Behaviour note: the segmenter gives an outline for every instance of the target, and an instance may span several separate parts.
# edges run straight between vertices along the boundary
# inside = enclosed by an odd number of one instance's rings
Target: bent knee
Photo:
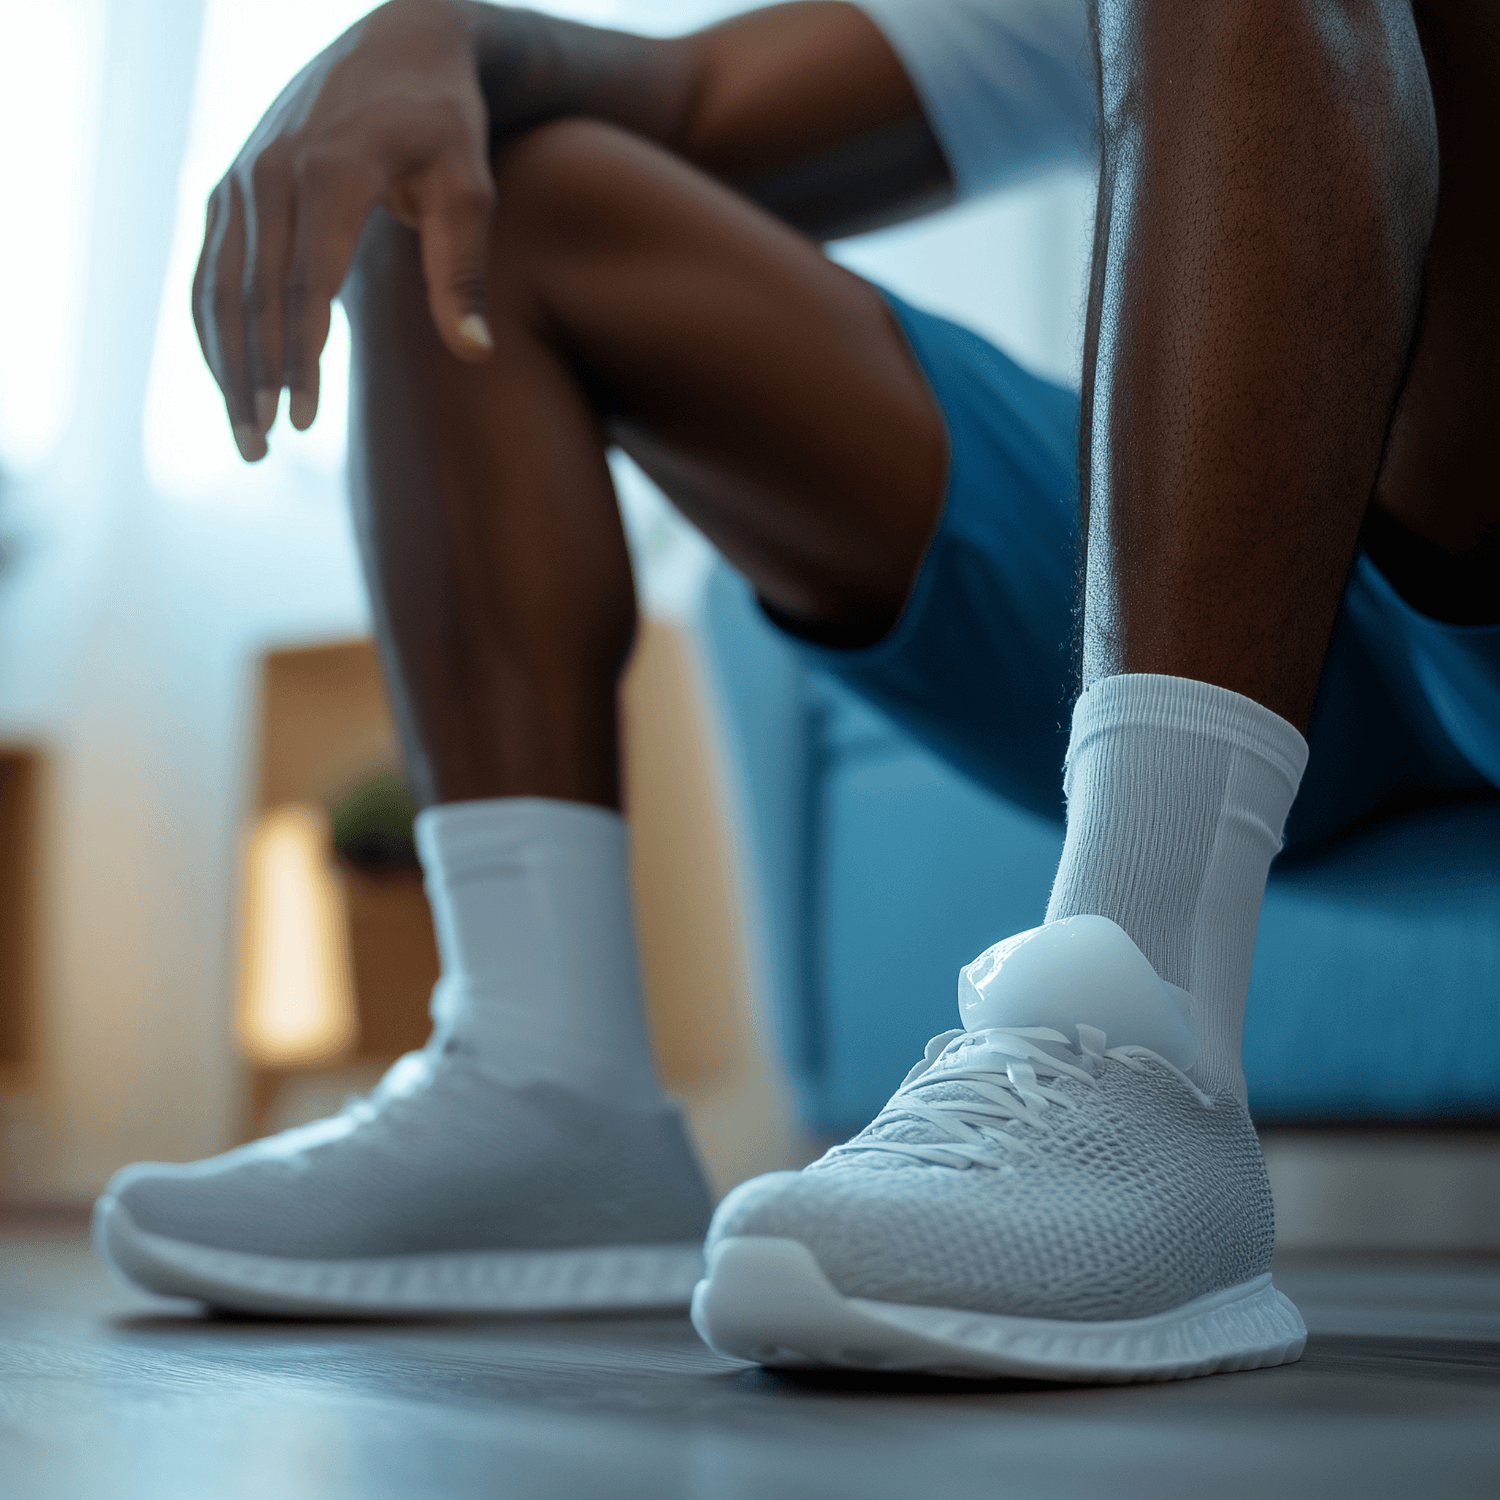
[[[514,302],[527,306],[547,273],[601,254],[612,257],[631,246],[659,240],[667,223],[680,223],[683,206],[699,202],[710,179],[656,144],[599,120],[571,117],[536,126],[501,149],[493,160],[495,207],[489,246],[489,296],[492,321]],[[427,305],[419,234],[382,209],[375,209],[364,228],[341,296],[353,325],[368,330],[396,325]]]

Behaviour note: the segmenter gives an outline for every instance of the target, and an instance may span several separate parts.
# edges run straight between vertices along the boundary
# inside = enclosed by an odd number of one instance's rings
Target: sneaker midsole
[[[795,1240],[753,1236],[726,1239],[713,1247],[708,1278],[694,1291],[693,1319],[701,1335],[720,1352],[775,1366],[815,1365],[917,1370],[979,1376],[1013,1374],[1072,1380],[1161,1379],[1286,1362],[1299,1356],[1307,1333],[1295,1306],[1274,1288],[1269,1273],[1164,1311],[1137,1318],[1097,1321],[1033,1318],[843,1296],[833,1287],[806,1246]]]
[[[344,1259],[302,1259],[238,1252],[179,1240],[140,1229],[120,1203],[106,1197],[95,1207],[95,1241],[107,1261],[131,1283],[162,1295],[196,1298],[216,1306],[266,1314],[417,1315],[425,1313],[583,1310],[686,1305],[703,1270],[701,1243],[455,1252]]]

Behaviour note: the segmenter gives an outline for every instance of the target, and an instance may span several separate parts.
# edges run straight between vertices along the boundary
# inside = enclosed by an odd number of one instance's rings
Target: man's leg
[[[716,546],[783,612],[821,635],[878,637],[898,614],[937,512],[945,457],[942,424],[879,295],[770,217],[658,148],[607,125],[579,120],[535,131],[498,160],[490,271],[493,358],[477,368],[452,358],[426,315],[416,235],[383,218],[372,224],[346,296],[356,334],[355,509],[407,765],[424,809],[417,826],[448,986],[463,982],[466,1040],[525,1073],[567,1054],[567,1081],[590,1092],[659,1097],[642,1010],[619,797],[616,687],[634,635],[634,585],[604,454],[610,436],[625,444]],[[529,850],[501,867],[474,856],[481,846]],[[557,866],[558,819],[567,822],[569,859]]]
[[[1494,251],[1500,236],[1500,205],[1494,191],[1494,167],[1500,136],[1489,97],[1500,74],[1500,20],[1486,0],[1430,0],[1416,6],[1416,18],[1431,81],[1441,149],[1439,207],[1427,258],[1420,332],[1379,479],[1366,545],[1393,585],[1424,613],[1459,624],[1498,622],[1496,579],[1500,577],[1500,485],[1496,481],[1491,427],[1500,391],[1500,279],[1495,276]]]
[[[1099,0],[1106,147],[1090,311],[1085,449],[1089,514],[1084,643],[1086,684],[1120,672],[1172,673],[1238,691],[1304,728],[1409,356],[1437,190],[1437,145],[1428,80],[1408,0],[1233,0],[1204,9],[1170,0]]]
[[[797,1177],[760,1178],[726,1198],[709,1233],[710,1282],[693,1309],[699,1328],[723,1351],[778,1361],[790,1351],[827,1362],[1091,1379],[1164,1378],[1275,1364],[1298,1357],[1306,1329],[1270,1281],[1273,1209],[1239,1069],[1239,1020],[1265,875],[1301,772],[1305,726],[1411,345],[1436,182],[1435,140],[1423,61],[1405,0],[1099,0],[1105,146],[1085,377],[1084,693],[1075,713],[1067,763],[1068,833],[1046,925],[981,954],[959,982],[964,1034],[939,1038],[872,1126]],[[872,1301],[904,1305],[872,1317]]]
[[[613,433],[778,608],[815,635],[874,639],[898,614],[939,509],[945,458],[944,425],[879,295],[771,218],[657,148],[605,126],[575,121],[535,131],[499,159],[490,280],[494,357],[484,366],[460,365],[433,335],[413,236],[385,218],[371,223],[345,295],[355,335],[353,494],[384,658],[420,814],[417,832],[443,960],[432,1042],[341,1118],[187,1168],[128,1168],[100,1204],[100,1242],[142,1285],[247,1309],[384,1313],[406,1309],[659,1305],[685,1299],[698,1275],[707,1199],[678,1118],[657,1085],[642,1009],[618,782],[615,693],[635,626],[633,583],[604,457]]]
[[[1068,766],[1069,834],[1048,917],[1104,914],[1128,930],[1165,978],[1192,992],[1201,1005],[1207,1085],[1240,1090],[1239,1029],[1264,880],[1307,754],[1302,738],[1411,350],[1437,188],[1437,144],[1427,75],[1408,0],[1235,0],[1205,8],[1165,0],[1099,0],[1104,156],[1089,330],[1084,442],[1088,513],[1083,638],[1085,694],[1076,710]]]

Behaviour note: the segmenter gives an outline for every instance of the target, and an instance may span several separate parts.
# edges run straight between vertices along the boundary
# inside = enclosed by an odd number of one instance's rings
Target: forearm
[[[754,11],[685,38],[655,39],[592,27],[520,9],[473,3],[466,6],[494,147],[547,119],[580,114],[604,119],[664,144],[818,238],[833,238],[913,216],[950,200],[952,178],[908,77],[879,30],[856,7],[831,0],[810,0]]]

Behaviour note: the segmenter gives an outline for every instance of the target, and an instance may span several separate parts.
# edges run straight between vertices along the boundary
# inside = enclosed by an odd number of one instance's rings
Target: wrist
[[[468,24],[477,77],[489,112],[491,149],[546,120],[579,115],[604,120],[665,144],[673,144],[680,135],[692,92],[691,52],[682,40],[650,38],[583,24],[521,8],[466,1],[460,6]]]

